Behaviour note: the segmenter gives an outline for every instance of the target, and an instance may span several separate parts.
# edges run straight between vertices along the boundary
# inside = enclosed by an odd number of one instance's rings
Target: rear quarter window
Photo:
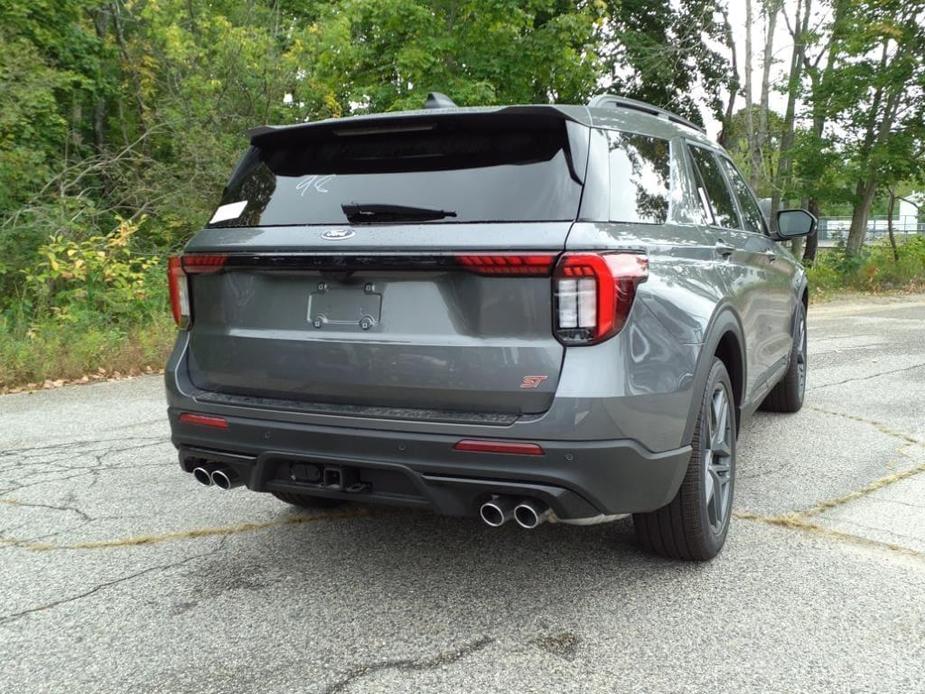
[[[610,222],[663,224],[668,220],[670,205],[671,157],[669,141],[661,138],[617,131],[607,131],[610,173]]]

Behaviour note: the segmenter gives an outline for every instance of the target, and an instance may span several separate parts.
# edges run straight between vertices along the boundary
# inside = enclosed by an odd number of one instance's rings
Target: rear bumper
[[[632,440],[558,441],[536,441],[545,451],[540,456],[456,451],[453,447],[463,436],[414,433],[284,422],[221,413],[228,420],[228,429],[215,429],[179,421],[183,408],[172,407],[168,410],[174,445],[179,449],[182,469],[189,472],[203,461],[227,465],[253,491],[299,492],[324,497],[429,508],[447,515],[476,515],[480,504],[492,493],[537,498],[547,503],[560,518],[571,519],[655,510],[673,499],[687,470],[690,446],[654,454]],[[346,478],[359,484],[354,492],[310,481],[303,473],[308,464],[315,470],[338,469]]]

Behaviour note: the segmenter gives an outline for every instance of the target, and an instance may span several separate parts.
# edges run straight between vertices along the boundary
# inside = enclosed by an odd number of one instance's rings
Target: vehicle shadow
[[[523,530],[512,521],[500,528],[488,528],[478,520],[442,517],[423,511],[398,510],[361,506],[355,518],[338,511],[329,514],[331,519],[281,526],[267,532],[231,537],[227,548],[196,569],[202,591],[217,594],[241,589],[284,592],[279,599],[297,603],[301,608],[318,615],[314,602],[344,601],[378,614],[411,609],[410,599],[423,620],[430,611],[445,621],[447,612],[457,611],[470,618],[475,612],[492,621],[503,614],[546,613],[551,606],[576,603],[601,591],[614,590],[628,600],[649,582],[658,581],[660,576],[695,576],[709,565],[671,561],[646,554],[636,546],[630,519],[586,527],[547,523],[534,530]],[[282,511],[296,519],[305,511]]]

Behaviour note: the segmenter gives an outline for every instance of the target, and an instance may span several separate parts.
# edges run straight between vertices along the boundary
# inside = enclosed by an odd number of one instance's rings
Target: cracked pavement
[[[839,301],[810,308],[810,376],[806,407],[797,415],[758,414],[744,425],[740,440],[734,523],[724,553],[707,565],[686,564],[649,557],[635,548],[630,521],[586,528],[546,525],[530,533],[512,525],[491,531],[474,520],[443,518],[424,512],[358,506],[314,514],[291,509],[267,495],[201,488],[179,470],[169,436],[159,376],[0,397],[0,692],[428,692],[493,691],[746,692],[925,692],[925,296]]]

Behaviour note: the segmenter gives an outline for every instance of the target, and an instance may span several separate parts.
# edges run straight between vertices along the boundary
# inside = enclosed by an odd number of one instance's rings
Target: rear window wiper
[[[354,223],[366,223],[437,220],[457,216],[455,211],[391,204],[361,203],[352,202],[340,205],[349,222]]]

